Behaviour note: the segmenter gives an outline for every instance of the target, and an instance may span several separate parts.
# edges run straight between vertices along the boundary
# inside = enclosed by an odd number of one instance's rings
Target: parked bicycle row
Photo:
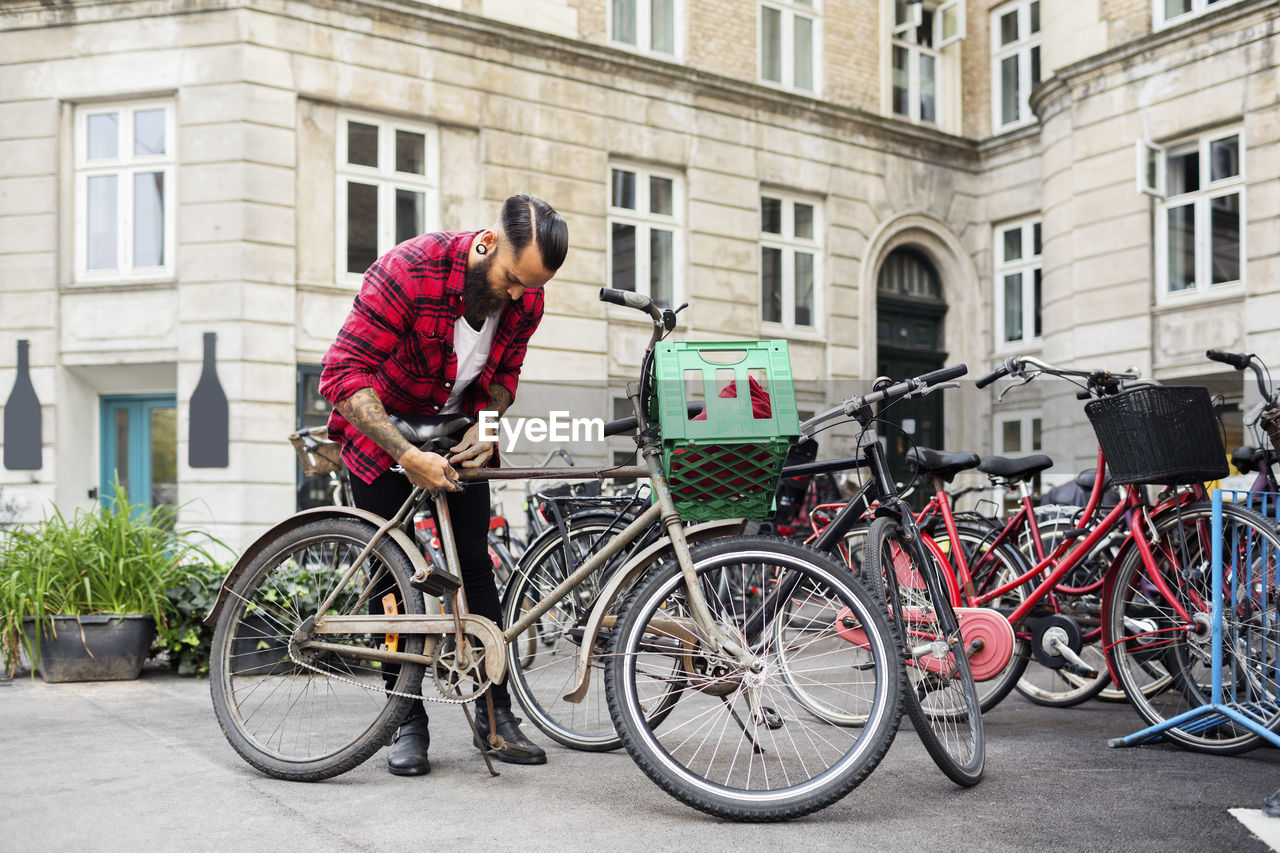
[[[895,736],[903,710],[942,772],[961,786],[980,782],[986,766],[982,715],[1015,689],[1044,704],[1072,704],[1106,689],[1109,676],[1145,719],[1155,722],[1206,701],[1212,523],[1204,482],[1224,475],[1226,459],[1206,391],[1143,384],[1132,374],[1063,369],[1032,358],[1011,359],[977,381],[980,388],[1007,376],[1024,383],[1046,374],[1076,382],[1101,444],[1084,508],[1034,507],[1026,483],[1053,463],[1046,457],[993,459],[916,447],[909,460],[933,494],[919,511],[905,501],[877,435],[879,416],[897,402],[955,387],[962,365],[899,381],[888,379],[803,423],[798,422],[784,343],[666,344],[677,316],[632,293],[602,290],[602,298],[645,311],[655,324],[638,381],[628,387],[634,415],[606,426],[606,433],[634,435],[640,464],[588,471],[545,467],[463,470],[462,480],[647,478],[649,486],[629,493],[542,495],[525,517],[529,539],[504,586],[502,626],[467,611],[447,498],[417,487],[390,520],[340,505],[301,513],[266,533],[235,565],[209,618],[217,624],[211,678],[217,715],[232,745],[253,767],[282,778],[313,781],[347,771],[383,746],[413,701],[479,706],[476,739],[496,737],[489,689],[504,682],[541,732],[572,749],[625,749],[654,782],[694,808],[733,819],[778,820],[814,812],[847,794],[875,769]],[[1233,678],[1256,687],[1255,703],[1271,727],[1280,723],[1274,679],[1274,562],[1280,549],[1274,523],[1240,506],[1224,507],[1226,565],[1257,580],[1234,605],[1246,639],[1231,650]],[[808,541],[747,532],[748,521],[772,516],[778,478],[817,475],[857,467],[862,484],[851,497],[810,508]],[[1021,492],[1017,512],[1005,520],[955,512],[945,486],[971,468]],[[839,423],[858,430],[858,457],[782,468],[792,447]],[[1234,752],[1256,744],[1256,735],[1227,721],[1169,732],[1179,742],[1205,751]],[[438,421],[399,425],[415,445],[446,453],[457,425]],[[272,664],[238,662],[245,639],[283,650]],[[698,413],[689,412],[684,384],[692,372],[708,389]],[[1112,507],[1103,505],[1108,482],[1124,491]],[[300,452],[315,455],[314,436],[303,433]],[[496,545],[511,531],[502,523],[489,531]],[[1252,360],[1221,354],[1243,370]],[[1144,485],[1163,487],[1152,501]]]

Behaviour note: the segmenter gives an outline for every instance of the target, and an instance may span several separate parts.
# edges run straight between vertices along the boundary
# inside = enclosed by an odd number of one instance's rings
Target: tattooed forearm
[[[489,387],[489,393],[491,401],[491,408],[495,409],[500,417],[513,404],[513,396],[505,387],[491,383]]]
[[[405,439],[391,422],[376,392],[371,388],[363,388],[344,399],[337,402],[336,407],[341,415],[371,439],[394,459],[399,459],[412,445]]]

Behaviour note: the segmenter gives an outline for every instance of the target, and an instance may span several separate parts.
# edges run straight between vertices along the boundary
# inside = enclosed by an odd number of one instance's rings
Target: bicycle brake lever
[[[1020,382],[1012,382],[1006,385],[999,393],[996,400],[997,403],[1002,402],[1007,393],[1015,388],[1024,386],[1030,383],[1034,377],[1033,375],[1021,374],[1015,374],[1016,378],[1020,379]]]

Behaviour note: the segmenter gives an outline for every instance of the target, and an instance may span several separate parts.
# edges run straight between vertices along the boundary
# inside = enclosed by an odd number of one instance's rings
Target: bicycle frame
[[[443,615],[344,615],[336,617],[327,614],[340,592],[355,577],[376,545],[390,530],[403,526],[428,499],[428,491],[416,486],[395,517],[383,524],[344,573],[314,616],[314,629],[317,634],[371,633],[388,632],[456,637],[461,665],[472,666],[463,635],[479,636],[485,648],[484,667],[491,680],[498,681],[505,673],[507,646],[605,563],[660,521],[684,576],[693,625],[689,626],[713,651],[726,653],[748,667],[754,659],[752,651],[743,648],[716,623],[696,575],[685,531],[660,462],[661,446],[643,408],[640,384],[633,382],[627,388],[637,422],[638,442],[645,465],[583,471],[576,468],[459,469],[460,479],[464,482],[498,479],[590,479],[597,478],[632,479],[648,476],[653,489],[653,504],[524,614],[518,622],[499,634],[504,641],[498,652],[490,640],[497,628],[490,620],[467,613],[459,561],[446,494],[434,495],[435,518],[448,569],[457,583],[452,595],[452,613]],[[311,640],[300,645],[355,658],[434,664],[430,643],[421,656],[387,650],[359,649]],[[663,333],[661,309],[653,308],[654,329],[646,353],[646,361]],[[375,573],[365,585],[356,606],[369,598],[379,578]],[[584,656],[589,660],[591,644],[584,637]],[[609,601],[597,602],[596,608],[608,607]]]

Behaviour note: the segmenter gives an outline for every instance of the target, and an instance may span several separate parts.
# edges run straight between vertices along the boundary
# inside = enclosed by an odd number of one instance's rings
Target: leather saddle
[[[445,455],[460,440],[467,429],[474,424],[475,419],[469,416],[456,414],[454,415],[389,415],[390,419],[406,440],[425,451]]]

